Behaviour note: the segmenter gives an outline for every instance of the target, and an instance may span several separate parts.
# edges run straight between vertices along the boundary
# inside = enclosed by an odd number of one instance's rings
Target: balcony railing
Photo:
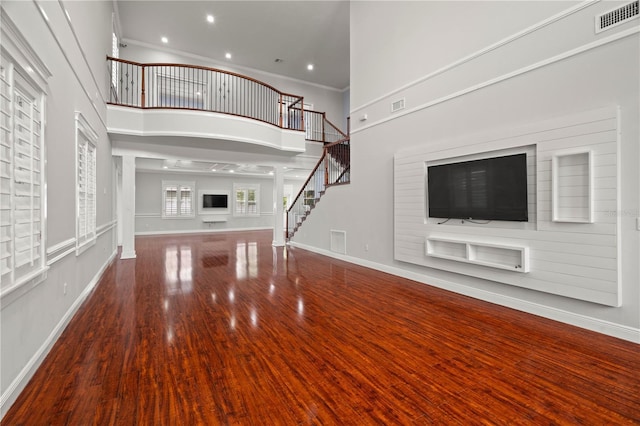
[[[326,113],[308,110],[304,110],[305,136],[307,140],[328,143],[340,141],[348,136],[326,118]]]
[[[201,66],[157,63],[145,64],[115,58],[107,57],[111,79],[109,104],[148,109],[159,109],[163,108],[197,110],[228,114],[258,120],[283,128],[315,133],[317,130],[308,130],[304,123],[305,115],[303,97],[284,93],[267,84],[251,78],[230,72]]]

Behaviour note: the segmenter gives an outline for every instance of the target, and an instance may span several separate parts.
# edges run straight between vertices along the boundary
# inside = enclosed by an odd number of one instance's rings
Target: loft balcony
[[[127,137],[168,136],[198,138],[220,141],[257,145],[283,152],[296,153],[305,152],[305,141],[314,141],[330,143],[343,139],[346,135],[326,119],[325,113],[305,110],[303,97],[282,92],[263,82],[231,72],[206,67],[177,64],[147,64],[107,57],[111,80],[111,87],[107,109],[107,125],[109,134]]]

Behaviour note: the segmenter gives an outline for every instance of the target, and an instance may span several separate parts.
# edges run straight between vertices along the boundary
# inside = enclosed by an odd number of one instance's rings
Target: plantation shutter
[[[165,201],[164,212],[165,216],[176,216],[178,211],[178,198],[177,200],[178,195],[177,186],[165,186]]]
[[[44,267],[43,251],[41,246],[42,230],[42,154],[42,96],[8,64],[3,66],[0,72],[0,137],[0,195],[2,199],[0,214],[0,263],[2,287],[27,279]]]
[[[248,189],[247,192],[247,214],[254,215],[258,213],[257,208],[256,194],[256,190],[254,189]]]
[[[77,169],[77,248],[91,242],[95,241],[96,237],[96,148],[87,137],[84,132],[89,130],[85,128],[88,126],[81,117],[78,124]]]
[[[12,140],[13,117],[12,106],[12,101],[10,77],[11,69],[2,66],[0,74],[0,272],[5,282],[5,274],[9,274],[13,268],[13,236],[12,209],[13,205],[12,188],[13,157]]]
[[[193,212],[192,207],[192,191],[190,187],[186,186],[180,186],[180,215],[187,216],[192,215]]]
[[[162,214],[163,218],[188,218],[194,216],[194,210],[193,206],[194,202],[194,194],[195,182],[187,182],[163,181],[163,201],[164,205]]]
[[[236,192],[236,214],[246,214],[246,206],[245,202],[246,198],[245,195],[245,190],[243,189],[238,189],[234,192]]]
[[[40,140],[40,112],[36,105],[35,99],[31,98],[16,88],[14,97],[15,103],[14,121],[15,143],[14,165],[15,229],[15,240],[16,268],[29,264],[33,265],[35,260],[39,258],[39,253],[41,224],[40,219],[41,211],[40,163],[41,159]]]

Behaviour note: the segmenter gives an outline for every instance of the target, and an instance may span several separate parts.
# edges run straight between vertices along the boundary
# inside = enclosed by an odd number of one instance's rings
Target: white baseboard
[[[138,236],[165,235],[186,234],[209,233],[233,232],[248,231],[269,230],[273,230],[273,227],[250,227],[248,228],[231,228],[209,229],[183,230],[172,230],[152,231],[136,232],[135,235]]]
[[[492,303],[561,322],[614,337],[640,344],[640,329],[614,323],[523,300],[452,282],[409,271],[403,269],[337,253],[295,242],[289,242],[290,245],[316,253],[408,279]]]
[[[42,362],[82,304],[98,283],[107,267],[109,266],[116,256],[117,250],[113,252],[71,306],[44,342],[0,397],[0,418],[1,420],[38,369]]]

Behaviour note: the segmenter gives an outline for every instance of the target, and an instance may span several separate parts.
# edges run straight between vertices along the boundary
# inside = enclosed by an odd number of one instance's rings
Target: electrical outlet
[[[369,246],[370,245],[366,244],[364,246],[365,251],[369,251]]]
[[[67,285],[66,281],[63,285],[63,294],[66,295],[67,293]]]

